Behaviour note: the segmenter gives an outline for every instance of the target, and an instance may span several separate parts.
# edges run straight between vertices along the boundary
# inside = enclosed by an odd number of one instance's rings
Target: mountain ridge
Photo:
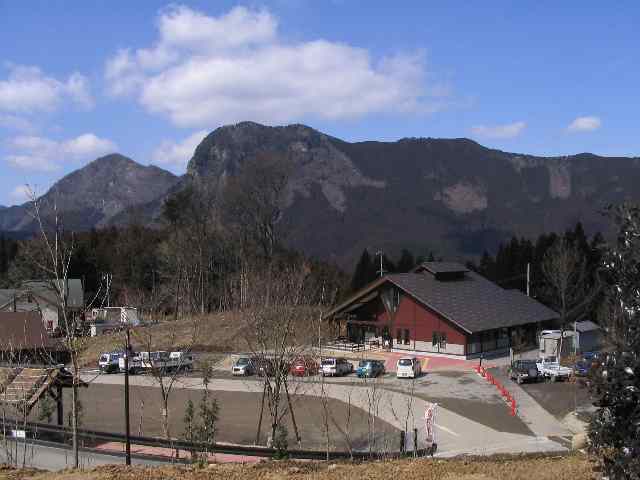
[[[61,178],[43,195],[39,198],[45,210],[55,203],[57,208],[64,213],[66,228],[81,230],[110,225],[111,219],[128,209],[152,201],[161,196],[172,186],[179,181],[179,177],[156,166],[144,166],[123,155],[115,153],[100,157]],[[29,231],[34,229],[33,219],[28,215],[29,202],[19,205],[9,207],[0,213],[0,230],[9,231]]]
[[[70,206],[84,211],[85,221],[76,223],[83,228],[127,223],[132,209],[148,224],[156,223],[164,200],[171,193],[192,182],[206,182],[219,186],[228,178],[240,173],[247,160],[260,155],[276,155],[289,161],[293,167],[283,202],[283,238],[285,243],[310,255],[349,264],[366,248],[394,252],[404,247],[420,252],[429,250],[450,258],[464,258],[481,254],[484,249],[491,251],[502,241],[513,235],[533,238],[543,232],[563,230],[581,220],[588,232],[604,230],[607,222],[599,212],[607,204],[640,199],[634,187],[640,179],[640,157],[603,157],[590,153],[556,156],[536,156],[488,148],[469,138],[445,139],[426,137],[407,137],[391,142],[374,141],[347,142],[301,124],[271,127],[254,122],[242,122],[216,128],[197,146],[182,178],[154,166],[142,166],[123,156],[103,157],[68,175],[80,184],[81,198]],[[29,228],[11,207],[0,211],[0,230]],[[130,194],[120,198],[105,186],[115,179],[129,185]],[[96,165],[103,165],[106,170],[119,171],[121,176],[110,177],[108,171],[95,174]],[[124,173],[128,168],[136,171],[131,180]],[[78,174],[95,163],[91,174]],[[111,208],[95,207],[100,200]],[[89,188],[98,192],[89,196]],[[98,178],[93,184],[87,177]]]

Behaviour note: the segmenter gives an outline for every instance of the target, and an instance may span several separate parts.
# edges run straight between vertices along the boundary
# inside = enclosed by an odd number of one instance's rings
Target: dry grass
[[[222,313],[191,317],[187,317],[176,320],[167,320],[154,324],[133,329],[131,335],[131,342],[134,350],[140,350],[146,347],[151,337],[152,345],[154,350],[174,350],[191,344],[195,323],[198,332],[193,349],[199,352],[228,352],[244,347],[242,335],[244,324],[238,314],[226,312]],[[80,359],[82,366],[96,366],[100,353],[117,350],[122,350],[124,346],[124,333],[113,333],[90,338],[88,338]]]
[[[131,340],[134,349],[140,350],[146,348],[151,337],[153,350],[174,350],[191,344],[194,327],[197,324],[197,334],[193,350],[197,352],[214,353],[243,352],[247,351],[247,323],[239,312],[222,312],[213,314],[186,317],[176,320],[166,320],[149,326],[139,327],[132,331]],[[88,338],[80,359],[81,366],[96,366],[100,353],[117,350],[122,350],[124,345],[124,337],[122,333],[114,333]],[[304,343],[317,342],[315,328],[309,328],[309,324],[315,320],[311,309],[304,309],[295,319],[298,325],[294,326],[299,341]]]
[[[74,471],[64,471],[56,474],[26,470],[0,470],[0,480],[36,479],[41,480],[137,480],[141,478],[148,480],[172,479],[183,480],[251,480],[255,479],[272,480],[297,479],[303,480],[339,480],[350,479],[385,480],[391,478],[406,480],[529,480],[580,480],[594,478],[592,463],[585,456],[577,454],[568,456],[550,457],[539,456],[515,457],[476,458],[450,460],[401,460],[372,462],[359,464],[343,463],[328,464],[319,462],[269,462],[248,466],[233,464],[212,465],[202,469],[176,466],[146,467],[102,466],[82,472]]]

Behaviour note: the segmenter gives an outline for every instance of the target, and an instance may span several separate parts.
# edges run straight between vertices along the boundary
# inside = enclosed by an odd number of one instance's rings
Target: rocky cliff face
[[[112,154],[98,159],[64,177],[53,186],[41,199],[45,213],[55,203],[59,211],[63,212],[67,228],[84,229],[109,225],[114,219],[130,209],[148,204],[162,196],[179,181],[179,177],[154,166],[143,166],[124,156],[117,154]],[[28,212],[28,204],[7,208],[0,213],[0,230],[11,231],[30,230],[34,228],[33,221]]]
[[[302,125],[270,127],[248,122],[219,128],[203,140],[189,163],[188,175],[201,181],[220,182],[238,172],[245,160],[261,153],[276,154],[288,159],[294,166],[286,201],[286,238],[290,245],[315,255],[347,263],[365,248],[396,250],[403,247],[434,250],[445,256],[478,255],[485,249],[494,249],[500,241],[512,235],[535,236],[543,232],[563,229],[581,220],[591,232],[606,228],[606,222],[599,211],[607,204],[640,197],[633,186],[640,176],[640,158],[607,158],[586,154],[564,157],[539,157],[509,153],[486,148],[468,139],[411,138],[393,142],[344,142]]]
[[[246,160],[266,154],[280,156],[291,164],[292,172],[284,201],[286,208],[282,221],[284,242],[309,254],[335,260],[348,267],[364,248],[383,249],[391,255],[404,246],[415,251],[431,250],[449,258],[476,255],[495,248],[499,242],[512,235],[533,237],[543,232],[559,231],[581,221],[588,233],[606,229],[607,222],[600,212],[606,205],[627,200],[640,201],[640,158],[608,158],[587,154],[562,157],[538,157],[489,149],[467,139],[410,138],[392,142],[345,142],[302,125],[271,127],[249,122],[219,128],[206,137],[194,152],[185,177],[179,178],[156,167],[142,166],[120,155],[103,157],[60,180],[45,196],[47,203],[56,200],[69,228],[85,228],[130,222],[130,212],[135,210],[136,220],[151,223],[159,216],[164,197],[191,181],[223,184],[226,178],[237,175]],[[0,230],[23,231],[33,228],[24,205],[0,210]]]
[[[228,176],[235,175],[241,168],[244,161],[259,154],[277,155],[289,161],[293,167],[286,200],[287,207],[294,204],[296,197],[309,198],[313,188],[319,188],[328,204],[337,211],[343,212],[347,209],[346,200],[347,190],[356,187],[385,188],[385,181],[373,179],[366,176],[355,166],[349,157],[336,147],[332,138],[303,125],[293,125],[285,127],[269,127],[251,122],[244,122],[239,124],[218,129],[206,137],[196,150],[188,166],[187,174],[194,178],[207,181],[220,182]]]

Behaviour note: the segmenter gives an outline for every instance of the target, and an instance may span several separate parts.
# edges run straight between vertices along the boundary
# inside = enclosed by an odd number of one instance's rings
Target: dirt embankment
[[[317,480],[339,480],[350,479],[385,480],[391,478],[406,480],[505,480],[569,480],[598,478],[593,473],[593,465],[586,456],[577,454],[563,457],[502,457],[447,460],[402,460],[369,462],[360,464],[311,462],[265,462],[253,465],[226,464],[214,465],[204,468],[170,466],[162,467],[141,467],[105,466],[83,471],[65,471],[56,473],[27,470],[0,469],[0,480],[36,479],[41,480],[137,480],[141,478],[148,480],[174,479],[179,480]]]
[[[255,344],[254,334],[242,312],[229,311],[224,312],[184,317],[177,320],[167,319],[157,323],[131,329],[131,342],[134,350],[174,350],[189,346],[196,352],[208,354],[203,357],[214,357],[218,354],[232,352],[246,352],[248,348],[248,340]],[[123,350],[125,343],[124,334],[120,332],[87,338],[81,352],[80,363],[82,367],[95,367],[101,352]],[[292,338],[301,345],[309,345],[317,342],[317,329],[309,326],[316,317],[313,309],[301,307],[294,317],[292,332]]]

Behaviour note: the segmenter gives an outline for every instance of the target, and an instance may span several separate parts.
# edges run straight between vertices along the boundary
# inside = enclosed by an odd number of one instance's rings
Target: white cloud
[[[23,132],[28,132],[33,130],[34,128],[33,124],[28,120],[19,116],[6,114],[0,114],[0,127],[12,130]]]
[[[110,93],[115,96],[134,95],[148,111],[167,116],[178,126],[207,128],[214,124],[235,122],[247,119],[268,122],[285,122],[307,116],[327,118],[349,118],[377,112],[431,111],[439,107],[434,98],[443,95],[443,91],[426,85],[426,72],[423,54],[413,53],[373,60],[367,50],[342,43],[320,40],[288,44],[278,36],[276,18],[267,11],[237,7],[218,17],[209,16],[184,6],[177,6],[161,11],[157,21],[159,39],[149,48],[120,50],[106,62],[105,75]]]
[[[202,130],[194,133],[180,142],[176,142],[171,140],[163,140],[160,145],[154,152],[152,156],[154,163],[166,165],[171,165],[184,168],[193,155],[195,149],[207,134],[208,131]]]
[[[109,140],[100,138],[92,133],[87,133],[67,141],[62,144],[62,148],[63,152],[77,158],[89,157],[111,152],[113,152],[117,148],[114,142]]]
[[[26,185],[18,185],[10,192],[9,196],[15,204],[21,204],[33,199],[34,192],[30,186]]]
[[[4,159],[15,168],[23,170],[47,172],[58,170],[64,162],[70,161],[74,162],[92,160],[101,155],[112,152],[117,149],[116,143],[99,137],[92,133],[87,133],[77,137],[61,142],[37,136],[20,136],[9,139],[6,143],[9,153]]]
[[[471,132],[474,136],[486,138],[503,139],[513,138],[519,135],[526,127],[526,123],[522,121],[501,125],[491,125],[493,126],[483,125],[475,126],[471,128]]]
[[[45,75],[38,67],[8,64],[9,73],[6,79],[0,79],[0,111],[24,114],[55,110],[66,97],[82,108],[92,108],[93,100],[89,91],[88,79],[77,72],[72,73],[65,82]]]
[[[56,170],[60,167],[49,157],[32,152],[24,154],[10,154],[5,157],[6,161],[13,167],[20,170],[43,172],[51,172]]]
[[[584,132],[593,131],[599,129],[601,125],[601,121],[599,117],[595,116],[585,116],[581,117],[578,117],[571,122],[567,129],[568,131],[573,133],[578,132]]]

